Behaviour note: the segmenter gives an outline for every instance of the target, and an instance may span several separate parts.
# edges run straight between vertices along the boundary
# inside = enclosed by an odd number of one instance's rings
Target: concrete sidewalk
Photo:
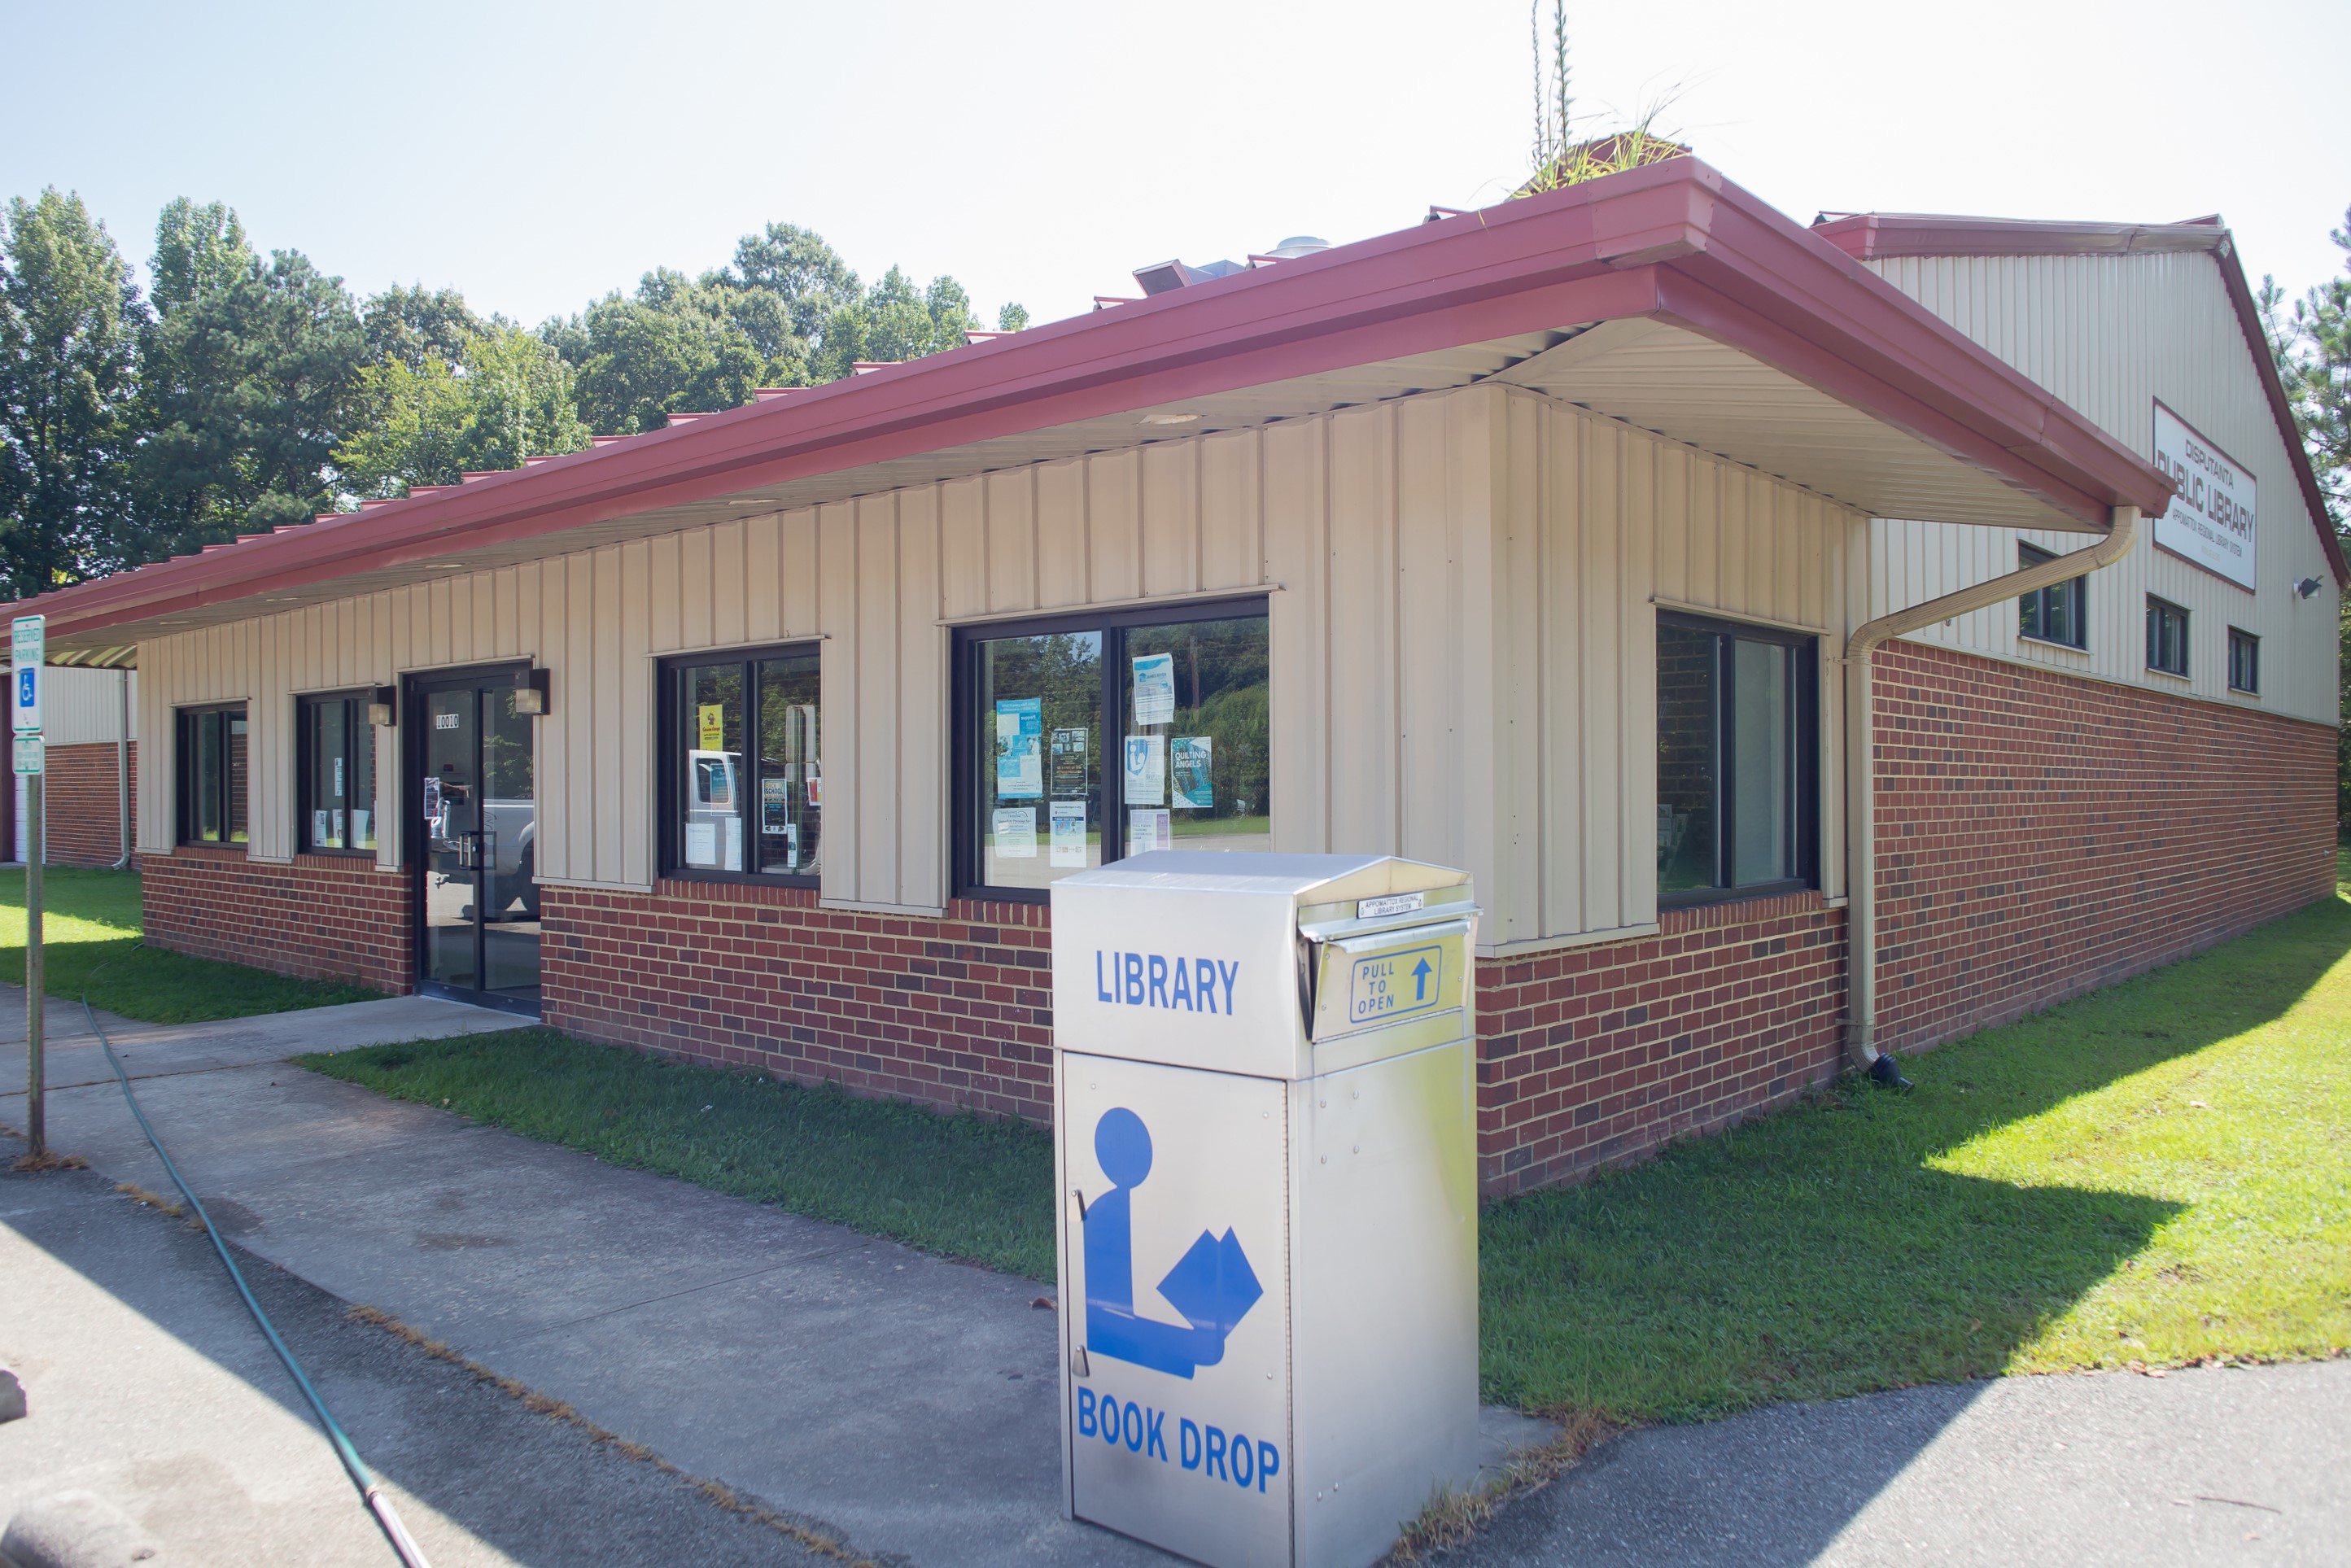
[[[1163,1553],[1060,1517],[1055,1320],[1047,1288],[510,1134],[273,1062],[274,1055],[514,1025],[513,1019],[409,998],[174,1031],[134,1030],[117,1045],[140,1080],[141,1102],[210,1211],[240,1248],[347,1301],[374,1305],[490,1368],[574,1406],[589,1419],[793,1515],[822,1524],[862,1552],[907,1562],[961,1564],[1165,1563]],[[166,1181],[94,1049],[60,1040],[48,1111],[51,1143],[112,1177],[161,1190]],[[1543,1425],[1494,1410],[1487,1422],[1494,1455],[1548,1436]],[[0,1079],[1,1120],[19,1120],[21,1058]]]

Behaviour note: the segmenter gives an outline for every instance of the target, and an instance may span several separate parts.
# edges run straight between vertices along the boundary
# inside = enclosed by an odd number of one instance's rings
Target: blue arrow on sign
[[[1412,972],[1416,979],[1416,1001],[1426,999],[1427,978],[1431,971],[1431,966],[1426,958],[1421,958]]]

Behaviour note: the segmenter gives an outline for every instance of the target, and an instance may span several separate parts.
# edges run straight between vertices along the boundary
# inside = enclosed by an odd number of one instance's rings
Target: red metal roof
[[[1693,159],[1680,159],[1328,250],[767,400],[466,484],[42,595],[52,643],[183,609],[228,601],[816,476],[1109,414],[1579,323],[1644,317],[1687,328],[1742,351],[2095,527],[2117,505],[2160,513],[2172,487],[2148,463],[1831,244]]]
[[[1876,213],[1824,215],[1813,231],[1861,261],[1895,257],[2108,255],[2199,252],[2213,255],[2295,473],[2295,477],[2339,589],[2351,589],[2351,570],[2278,375],[2255,300],[2231,233],[2217,214],[2164,225],[2032,221],[1967,216]]]

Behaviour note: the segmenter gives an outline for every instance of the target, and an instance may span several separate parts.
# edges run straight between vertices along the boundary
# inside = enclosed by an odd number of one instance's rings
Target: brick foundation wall
[[[2084,679],[1900,643],[1882,649],[1876,662],[1881,1046],[1913,1050],[2019,1017],[2188,955],[2335,892],[2335,730],[2252,710]]]
[[[109,866],[122,854],[120,781],[115,743],[107,742],[48,747],[46,753],[44,808],[48,863],[77,866]],[[137,785],[137,743],[129,747],[133,800]]]
[[[545,1014],[549,1022],[583,1036],[810,1082],[833,1081],[853,1091],[1045,1123],[1051,1111],[1050,936],[1044,906],[958,901],[943,919],[820,909],[810,889],[664,881],[649,894],[546,886],[543,900]]]
[[[1655,936],[1478,963],[1480,1180],[1485,1192],[1496,1196],[1567,1181],[1602,1165],[1629,1161],[1675,1138],[1724,1128],[1832,1077],[1841,1063],[1844,976],[1844,913],[1811,892],[1662,912]]]
[[[300,856],[292,865],[253,862],[242,851],[183,847],[169,855],[146,855],[141,862],[146,937],[151,943],[188,954],[309,978],[349,981],[388,993],[406,993],[412,987],[410,874],[378,870],[370,860],[330,856]]]

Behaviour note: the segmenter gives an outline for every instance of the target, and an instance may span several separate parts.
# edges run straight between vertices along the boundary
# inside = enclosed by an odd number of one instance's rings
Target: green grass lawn
[[[922,1249],[1049,1281],[1054,1275],[1051,1139],[1041,1130],[778,1082],[577,1041],[549,1029],[534,1029],[298,1058],[299,1065],[402,1099],[440,1105],[516,1132],[907,1243]]]
[[[121,1016],[154,1023],[178,1023],[240,1017],[371,998],[379,994],[358,987],[291,978],[226,963],[191,957],[143,946],[140,878],[136,872],[52,867],[44,870],[46,988],[50,997],[78,1003],[86,988],[94,1006]],[[0,979],[23,984],[26,933],[24,868],[0,866]]]
[[[1628,1422],[1701,1419],[1760,1404],[2017,1372],[2327,1355],[2351,1344],[2351,900],[2338,896],[2185,963],[1904,1062],[1917,1088],[1898,1095],[1851,1080],[1725,1135],[1682,1143],[1645,1165],[1489,1207],[1480,1238],[1484,1393],[1490,1399]],[[716,1188],[1045,1281],[1053,1266],[1050,1143],[1042,1133],[652,1060],[537,1030],[304,1059],[313,1070]]]

